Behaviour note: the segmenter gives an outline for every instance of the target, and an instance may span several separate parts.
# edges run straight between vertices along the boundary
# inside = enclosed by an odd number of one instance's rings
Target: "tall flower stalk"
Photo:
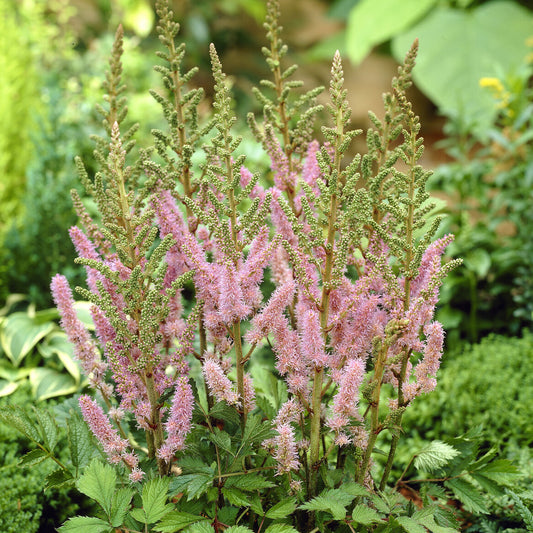
[[[228,83],[214,45],[209,48],[215,89],[212,118],[202,119],[198,110],[204,92],[190,87],[196,69],[183,73],[184,46],[176,43],[179,28],[164,0],[156,1],[159,37],[166,50],[158,54],[164,63],[156,68],[163,78],[163,89],[151,92],[161,106],[168,127],[153,132],[157,162],[149,150],[133,158],[132,128],[123,133],[126,111],[121,80],[122,29],[118,30],[106,84],[108,107],[101,107],[107,138],[96,138],[99,173],[90,178],[79,160],[80,178],[99,208],[99,218],[92,220],[78,195],[73,194],[81,225],[69,231],[87,273],[87,287],[77,291],[91,303],[96,338],[92,338],[75,316],[72,295],[64,277],[55,277],[52,289],[63,323],[97,398],[80,397],[81,412],[112,463],[125,466],[135,483],[154,460],[160,477],[169,475],[190,444],[195,458],[212,452],[211,461],[202,467],[214,508],[213,529],[219,532],[219,512],[226,503],[246,502],[228,486],[228,478],[251,472],[269,476],[263,487],[282,487],[303,500],[312,500],[322,489],[328,469],[342,471],[348,457],[354,464],[351,480],[372,489],[371,465],[381,432],[391,432],[390,452],[378,486],[385,488],[397,446],[403,412],[417,395],[433,390],[445,333],[433,317],[441,281],[458,262],[441,263],[451,235],[435,240],[439,220],[429,216],[433,207],[424,188],[429,174],[418,165],[423,150],[420,125],[406,97],[416,53],[415,43],[385,99],[384,119],[370,114],[375,128],[367,133],[368,154],[351,156],[351,142],[362,131],[350,129],[350,114],[340,54],[333,56],[328,108],[331,125],[321,127],[322,141],[315,139],[314,119],[323,108],[314,102],[321,88],[298,94],[301,84],[291,79],[297,68],[281,68],[286,54],[278,21],[278,1],[268,0],[266,29],[270,47],[263,50],[274,79],[255,92],[264,106],[263,123],[249,116],[252,131],[272,161],[267,177],[248,169],[233,128],[236,121]],[[258,349],[271,355],[286,396],[273,407],[251,378]],[[276,288],[264,299],[264,278],[267,268]],[[311,530],[312,519],[303,518],[300,526]],[[145,443],[138,442],[138,428],[145,431]],[[187,286],[189,302],[184,302],[183,287]],[[186,470],[196,462],[185,461]]]

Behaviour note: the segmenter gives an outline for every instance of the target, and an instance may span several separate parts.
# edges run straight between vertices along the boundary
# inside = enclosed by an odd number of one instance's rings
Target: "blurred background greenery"
[[[430,184],[443,212],[449,215],[441,231],[457,235],[450,254],[464,258],[464,266],[452,273],[444,284],[438,316],[448,333],[440,391],[420,402],[421,415],[409,420],[408,439],[441,438],[482,423],[487,426],[486,443],[518,458],[531,481],[531,387],[529,370],[533,362],[532,314],[533,310],[533,11],[531,0],[280,0],[285,40],[290,48],[289,60],[301,65],[297,75],[309,88],[328,84],[331,59],[336,48],[342,53],[354,127],[368,127],[367,110],[381,114],[381,97],[414,38],[419,38],[420,48],[411,97],[422,122],[426,148],[423,164],[435,170]],[[17,294],[0,313],[0,396],[15,393],[42,402],[53,396],[69,396],[83,387],[55,325],[57,315],[35,311],[50,308],[49,282],[56,271],[65,274],[73,284],[83,284],[83,273],[73,262],[75,255],[66,230],[77,222],[68,191],[79,186],[72,158],[81,154],[91,173],[92,134],[103,132],[95,107],[102,97],[102,83],[114,32],[120,22],[125,28],[124,80],[128,86],[129,121],[142,123],[137,142],[145,148],[151,144],[150,128],[161,127],[161,113],[147,90],[160,84],[152,68],[158,43],[154,30],[155,18],[153,0],[0,0],[0,303]],[[170,0],[187,46],[186,67],[202,67],[192,82],[204,88],[208,97],[203,112],[208,113],[212,84],[207,50],[210,42],[214,42],[233,86],[236,112],[242,119],[238,132],[246,136],[245,113],[259,109],[250,89],[269,74],[260,50],[266,43],[262,23],[265,10],[264,0]],[[50,531],[52,520],[25,514],[26,530],[18,522],[8,523],[12,514],[0,511],[1,531]],[[38,504],[42,516],[59,515],[60,494]],[[499,502],[497,527],[510,518],[504,502]],[[260,156],[249,134],[244,146],[252,159]],[[46,388],[43,369],[54,373],[58,387]],[[14,342],[13,325],[30,341],[23,346]],[[13,437],[0,434],[0,444]]]

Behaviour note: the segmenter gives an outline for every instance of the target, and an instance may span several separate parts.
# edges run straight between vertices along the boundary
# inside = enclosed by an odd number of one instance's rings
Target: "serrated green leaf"
[[[252,533],[254,532],[250,529],[244,526],[232,526],[225,530],[226,533]]]
[[[183,531],[186,533],[213,533],[213,526],[211,525],[211,521],[201,521],[203,522],[198,522],[193,524]]]
[[[341,485],[338,489],[334,489],[340,493],[344,493],[348,496],[353,500],[354,497],[361,496],[369,496],[369,491],[365,487],[360,484],[353,482],[346,482]]]
[[[250,507],[249,496],[240,490],[236,488],[232,487],[225,487],[222,489],[222,493],[227,499],[231,504],[237,507]]]
[[[57,529],[59,533],[108,533],[111,529],[109,523],[106,522],[98,518],[94,517],[76,516],[78,517],[69,518],[67,522]]]
[[[448,531],[455,530],[455,531],[459,530],[460,524],[452,508],[440,505],[435,505],[432,507],[433,511],[433,518],[435,522],[439,524],[439,527],[447,528]],[[415,518],[414,514],[412,518]]]
[[[390,514],[391,510],[389,505],[387,501],[383,498],[376,494],[371,494],[370,496],[370,500],[371,500],[375,508],[380,512],[386,514]]]
[[[74,479],[70,473],[62,469],[53,472],[46,476],[44,483],[44,490],[52,488],[58,488],[74,481]]]
[[[18,465],[25,467],[37,464],[43,461],[49,457],[49,453],[42,449],[38,448],[27,453],[20,459]]]
[[[49,412],[45,410],[41,409],[35,409],[35,415],[40,428],[40,432],[44,443],[46,447],[49,451],[53,451],[54,448],[57,443],[58,437],[57,426],[53,418]]]
[[[209,416],[215,419],[226,421],[238,426],[240,423],[240,417],[236,409],[230,406],[224,402],[217,402],[209,412]]]
[[[146,514],[146,523],[150,524],[156,522],[172,509],[172,506],[166,505],[169,483],[169,479],[166,477],[162,478],[158,477],[150,480],[143,486],[142,496],[143,508]]]
[[[98,502],[102,507],[109,517],[113,495],[115,492],[116,478],[116,474],[113,468],[109,465],[104,465],[95,458],[85,470],[84,474],[80,477],[77,483],[77,487],[79,491]]]
[[[477,489],[473,485],[462,478],[455,478],[445,482],[445,486],[451,489],[457,499],[462,503],[466,510],[475,514],[478,513],[487,514],[488,512],[483,497]]]
[[[163,533],[173,533],[179,531],[192,524],[205,520],[205,517],[184,512],[178,511],[172,511],[165,515],[161,520],[153,529]]]
[[[370,525],[374,523],[380,522],[382,519],[379,513],[374,509],[362,504],[357,504],[354,508],[352,512],[352,520],[353,522],[365,525]]]
[[[24,435],[27,438],[35,443],[41,443],[41,437],[34,421],[30,418],[26,412],[21,409],[14,406],[7,406],[0,409],[0,421],[14,428]]]
[[[142,524],[146,524],[147,522],[147,518],[144,509],[140,508],[135,508],[130,510],[130,516]]]
[[[261,443],[274,434],[270,420],[262,421],[261,417],[257,415],[250,415],[247,419],[242,438],[241,445],[234,457],[244,457],[250,454],[253,444]]]
[[[266,439],[270,437],[274,434],[270,420],[263,421],[259,415],[250,415],[247,419],[243,435],[243,441],[249,441],[255,443],[262,443]]]
[[[263,477],[257,474],[245,474],[237,476],[228,477],[224,487],[235,487],[241,490],[246,491],[251,491],[260,490],[273,487],[275,484]]]
[[[427,446],[415,454],[414,465],[417,470],[425,472],[431,472],[445,465],[455,457],[459,455],[459,451],[449,444],[437,440],[432,442]]]
[[[200,496],[206,492],[208,488],[212,485],[212,476],[204,474],[189,474],[191,475],[179,476],[179,478],[184,478],[181,480],[186,482],[180,487],[187,492],[187,497],[188,501]],[[173,482],[173,489],[174,491],[177,485]]]
[[[291,526],[287,524],[279,523],[272,523],[265,531],[265,533],[298,533],[298,531]]]
[[[477,470],[477,472],[499,484],[506,485],[512,484],[521,474],[517,467],[508,460],[504,459],[497,459]]]
[[[287,517],[288,516],[293,513],[296,508],[296,502],[295,498],[289,498],[279,502],[269,509],[266,513],[266,517],[273,520]]]
[[[223,450],[231,454],[231,455],[235,455],[233,451],[232,451],[230,435],[224,431],[220,431],[216,426],[213,433],[209,432],[209,439],[217,446]]]
[[[301,509],[316,511],[322,511],[329,512],[335,520],[343,520],[346,516],[346,507],[333,495],[324,494],[317,496],[311,500],[297,507]]]
[[[400,516],[395,518],[395,519],[407,533],[426,533],[426,528],[422,525],[412,518],[407,516]]]
[[[418,522],[423,525],[432,533],[457,533],[457,530],[452,528],[438,525],[435,520],[434,515],[438,513],[439,507],[431,508],[433,507],[428,507],[414,513],[412,518]]]
[[[202,459],[198,457],[192,457],[186,456],[180,459],[180,466],[185,474],[196,474],[201,473],[209,475],[214,476],[215,472],[214,467],[208,464]]]
[[[498,483],[495,482],[489,478],[484,476],[484,475],[477,472],[473,472],[469,475],[481,486],[481,488],[485,491],[492,495],[497,496],[501,493],[501,489]]]
[[[261,500],[261,498],[258,493],[255,493],[248,495],[250,508],[251,508],[253,512],[254,512],[260,516],[264,516],[264,512]]]
[[[18,367],[23,360],[39,341],[54,329],[55,325],[51,322],[41,323],[35,318],[24,312],[17,312],[8,316],[3,322],[0,332],[0,343],[6,355],[12,362],[14,366]]]
[[[77,469],[81,468],[88,464],[91,458],[93,450],[93,446],[89,430],[86,424],[77,414],[73,414],[67,421],[67,434],[68,438],[70,455],[73,466]]]
[[[111,504],[111,509],[109,518],[112,526],[115,527],[120,527],[123,523],[130,506],[130,503],[134,493],[132,489],[126,488],[120,488],[113,496]]]

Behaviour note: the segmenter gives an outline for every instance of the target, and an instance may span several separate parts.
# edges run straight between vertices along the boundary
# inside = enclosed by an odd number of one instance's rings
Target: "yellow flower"
[[[504,90],[503,84],[498,78],[492,77],[484,77],[480,79],[479,84],[482,88],[488,88],[499,94],[501,94]]]

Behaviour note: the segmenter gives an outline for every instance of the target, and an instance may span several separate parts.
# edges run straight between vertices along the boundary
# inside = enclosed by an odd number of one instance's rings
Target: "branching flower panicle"
[[[452,235],[435,240],[439,222],[425,188],[429,174],[419,164],[423,149],[419,121],[406,97],[418,45],[413,46],[384,100],[384,119],[369,115],[374,127],[367,132],[367,154],[350,157],[352,140],[362,132],[352,128],[340,53],[333,56],[329,94],[329,123],[316,132],[313,121],[321,107],[314,104],[320,88],[292,97],[302,83],[290,80],[297,67],[281,68],[288,48],[282,43],[278,0],[268,0],[266,28],[270,47],[263,50],[273,78],[255,93],[263,105],[263,123],[249,117],[250,126],[272,162],[267,177],[248,168],[239,137],[234,134],[236,119],[230,88],[214,45],[209,50],[214,82],[213,116],[206,119],[198,113],[203,91],[190,86],[197,68],[183,73],[185,47],[176,42],[179,29],[165,0],[157,0],[158,35],[165,51],[158,52],[163,88],[151,93],[161,107],[167,126],[153,132],[157,163],[149,150],[134,156],[132,136],[136,128],[125,130],[126,109],[121,78],[122,29],[117,34],[105,86],[107,107],[101,107],[107,137],[96,139],[99,170],[92,178],[78,160],[80,178],[99,209],[100,218],[92,220],[78,194],[72,194],[81,225],[69,231],[87,275],[87,288],[77,288],[82,297],[93,304],[94,339],[77,319],[70,289],[62,276],[54,277],[52,289],[64,328],[93,387],[101,394],[107,414],[97,401],[85,395],[79,399],[83,415],[111,462],[126,466],[131,482],[140,481],[154,463],[161,478],[179,470],[182,458],[185,477],[175,479],[175,504],[205,495],[214,530],[220,531],[224,503],[245,508],[253,527],[271,529],[256,491],[267,490],[291,492],[308,501],[298,509],[297,518],[310,532],[312,520],[302,519],[323,487],[348,480],[343,468],[348,461],[352,469],[351,480],[373,489],[371,466],[382,432],[390,432],[390,452],[378,484],[384,490],[392,466],[404,411],[416,397],[435,388],[445,332],[434,316],[442,279],[459,261],[441,261]],[[249,474],[246,491],[239,490],[237,479]]]

